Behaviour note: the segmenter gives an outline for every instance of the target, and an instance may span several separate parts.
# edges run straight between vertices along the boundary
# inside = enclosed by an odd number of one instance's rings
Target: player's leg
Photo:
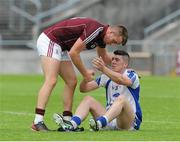
[[[32,127],[32,129],[37,131],[44,130],[48,130],[44,123],[43,124],[43,119],[45,112],[46,104],[48,103],[48,99],[51,94],[52,90],[56,84],[60,66],[60,63],[61,55],[56,53],[61,53],[61,48],[57,44],[53,42],[43,33],[39,36],[37,43],[37,46],[38,52],[41,58],[41,64],[44,75],[44,82],[38,94],[37,105],[35,111],[36,114],[35,117]]]
[[[60,61],[57,60],[49,57],[43,56],[41,56],[41,63],[44,75],[44,82],[39,92],[37,106],[39,108],[44,109],[46,106],[48,98],[49,97],[51,93],[53,88],[55,87],[57,81],[59,69],[60,67]]]
[[[48,103],[48,99],[51,94],[52,91],[56,84],[59,70],[60,65],[60,61],[57,60],[49,57],[43,56],[41,56],[41,63],[44,75],[44,82],[38,94],[37,104],[36,109],[36,114],[34,122],[34,124],[38,124],[38,123],[43,121],[43,119],[45,112],[46,104]]]
[[[123,108],[121,112],[117,117],[116,119],[118,128],[128,130],[132,127],[135,119],[135,115],[133,109],[133,108],[127,100],[128,99],[124,99],[124,103]]]
[[[87,116],[89,112],[91,113],[94,118],[96,118],[104,114],[105,114],[106,110],[97,100],[90,96],[85,96],[77,108],[75,112],[75,115],[80,116],[83,121]]]
[[[81,102],[77,108],[74,116],[72,117],[71,122],[72,123],[74,128],[75,128],[80,125],[83,120],[87,117],[89,112],[91,113],[94,119],[95,119],[100,116],[104,114],[105,114],[106,110],[99,102],[92,97],[90,96],[85,96],[83,100]]]
[[[108,118],[108,122],[109,122],[116,118],[118,128],[124,129],[128,130],[132,125],[134,121],[135,115],[132,107],[126,98],[126,97],[121,95],[121,96],[118,97],[113,104],[110,109],[106,112],[105,116]]]
[[[117,98],[109,109],[104,115],[100,117],[96,120],[100,128],[104,127],[110,122],[114,119],[117,118],[117,124],[119,128],[124,129],[129,129],[132,125],[135,117],[134,114],[133,110],[127,99],[123,96],[122,95]]]
[[[54,115],[55,122],[59,125],[60,125],[64,128],[66,127],[71,130],[75,130],[88,115],[89,111],[91,113],[94,118],[95,119],[100,116],[104,114],[106,111],[104,107],[96,100],[93,97],[89,96],[85,96],[83,100],[81,102],[77,108],[75,113],[72,118],[71,121],[67,122],[66,119],[65,121],[61,115],[57,114]]]
[[[71,110],[72,112],[73,98],[74,93],[77,83],[76,75],[72,65],[71,61],[61,61],[60,70],[59,75],[61,76],[65,83],[63,94],[63,102],[64,110],[63,115],[66,120],[70,120],[72,115]]]

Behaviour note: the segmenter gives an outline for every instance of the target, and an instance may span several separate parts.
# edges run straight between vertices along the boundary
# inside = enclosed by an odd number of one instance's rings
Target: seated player
[[[103,86],[106,90],[106,109],[96,100],[90,96],[85,96],[77,108],[75,114],[70,121],[63,120],[63,116],[59,114],[54,114],[54,119],[56,123],[60,126],[66,131],[72,131],[76,130],[83,120],[87,117],[89,112],[92,114],[93,118],[89,120],[90,127],[95,131],[102,129],[125,130],[139,130],[142,119],[142,114],[139,102],[139,97],[140,87],[139,78],[135,71],[131,69],[128,69],[129,62],[130,58],[128,53],[122,50],[116,50],[113,55],[111,65],[111,69],[106,67],[101,57],[95,58],[92,62],[94,67],[103,73],[101,76],[96,79],[96,81],[87,82],[83,80],[81,83],[80,88],[80,92],[88,92],[96,89]]]

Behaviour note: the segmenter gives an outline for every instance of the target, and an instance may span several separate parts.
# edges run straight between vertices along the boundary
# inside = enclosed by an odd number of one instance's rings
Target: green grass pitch
[[[62,132],[35,132],[31,131],[30,127],[32,122],[34,118],[34,110],[36,103],[37,94],[39,89],[42,84],[43,77],[39,75],[0,75],[0,141],[9,141],[13,140],[20,141],[50,141],[48,140],[55,141],[73,141],[71,140],[80,141],[132,141],[130,140],[137,141],[176,141],[180,140],[180,78],[172,77],[142,77],[140,81],[141,83],[141,88],[140,101],[143,113],[143,120],[140,131],[136,132],[118,131],[105,131],[93,132],[89,131],[88,119],[81,124],[85,128],[85,132],[70,132],[66,133]],[[62,104],[62,97],[63,83],[62,79],[59,79],[58,83],[49,101],[46,111],[45,122],[49,128],[53,129],[57,129],[57,127],[52,120],[52,116],[54,112],[62,112],[63,109]],[[89,93],[79,93],[78,85],[75,94],[74,98],[73,113],[78,104],[85,95],[91,95],[93,96],[104,104],[105,100],[105,90],[102,88],[96,91]],[[79,79],[80,82],[80,76]]]

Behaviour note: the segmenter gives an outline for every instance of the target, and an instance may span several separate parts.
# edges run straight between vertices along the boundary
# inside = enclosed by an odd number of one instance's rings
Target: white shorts
[[[70,57],[68,53],[68,51],[62,51],[62,50],[61,46],[56,43],[52,41],[43,33],[39,36],[39,37],[37,41],[37,48],[39,56],[43,56],[41,55],[49,57],[56,59],[60,61],[71,61]]]
[[[102,129],[104,130],[122,130],[122,129],[118,127],[117,123],[117,119],[116,118],[112,120],[112,121],[107,124],[107,126]],[[134,124],[132,127],[127,130],[131,131],[132,130],[137,130],[134,128]]]

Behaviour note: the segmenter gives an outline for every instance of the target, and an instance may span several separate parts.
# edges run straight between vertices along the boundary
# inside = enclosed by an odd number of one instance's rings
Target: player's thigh
[[[69,59],[69,61],[61,61],[60,70],[59,69],[59,74],[63,79],[65,82],[66,83],[68,84],[70,82],[77,82],[76,75],[76,74],[73,67],[72,63]]]
[[[119,116],[118,114],[116,121],[117,119],[117,124],[119,128],[126,129],[132,128],[131,127],[133,124],[135,118],[135,114],[134,113],[133,108],[127,100],[126,100],[123,107],[122,112],[121,112]]]
[[[45,79],[57,78],[59,71],[61,62],[59,60],[49,57],[45,56],[41,56],[41,64],[45,77]]]
[[[62,51],[60,46],[54,42],[49,39],[43,32],[39,37],[37,41],[37,49],[38,53],[41,58],[41,63],[44,74],[46,79],[50,79],[50,77],[52,81],[54,76],[56,79],[59,72],[60,65],[61,59],[62,58],[61,55]]]
[[[90,98],[91,100],[91,104],[90,111],[93,117],[96,118],[105,114],[106,112],[106,110],[102,104],[101,106],[101,103],[92,97]]]
[[[50,57],[54,59],[56,59],[60,61],[62,60],[62,54],[63,56],[62,52],[63,52],[60,45],[59,45],[50,39],[43,33],[39,36],[39,37],[37,41],[37,49],[39,56],[45,56]]]

